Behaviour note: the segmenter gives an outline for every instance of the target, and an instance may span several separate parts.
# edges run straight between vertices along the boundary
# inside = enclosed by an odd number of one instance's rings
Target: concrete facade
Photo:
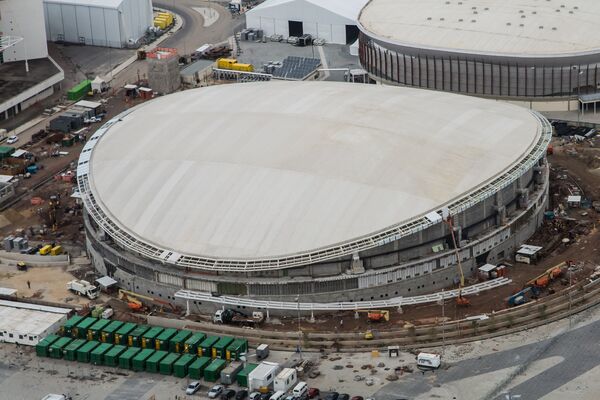
[[[44,17],[42,0],[4,0],[0,2],[0,36],[10,36],[23,38],[23,40],[0,54],[0,63],[35,59],[48,57],[46,33],[44,29]]]

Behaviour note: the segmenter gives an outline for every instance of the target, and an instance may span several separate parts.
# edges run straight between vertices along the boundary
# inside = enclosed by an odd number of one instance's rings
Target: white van
[[[294,396],[299,397],[300,397],[308,393],[308,384],[307,386],[306,382],[299,382],[294,388],[292,392]]]
[[[285,396],[285,392],[283,391],[276,391],[270,398],[270,400],[283,400],[284,396]]]

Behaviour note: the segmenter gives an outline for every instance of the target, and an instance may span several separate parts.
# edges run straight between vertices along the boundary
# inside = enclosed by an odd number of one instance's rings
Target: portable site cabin
[[[538,246],[529,245],[523,244],[517,251],[515,255],[515,261],[528,264],[535,264],[539,257],[539,253],[542,249],[542,247]]]
[[[295,385],[298,379],[297,372],[294,368],[284,368],[276,377],[274,381],[274,385],[273,387],[275,391],[281,391],[286,392]]]
[[[425,353],[418,353],[417,360],[417,368],[424,370],[431,370],[439,368],[441,364],[441,357],[439,354]]]
[[[262,387],[270,387],[273,383],[277,374],[281,369],[280,365],[278,363],[270,362],[265,362],[260,363],[255,369],[248,374],[248,383],[249,391],[253,391],[258,390]]]

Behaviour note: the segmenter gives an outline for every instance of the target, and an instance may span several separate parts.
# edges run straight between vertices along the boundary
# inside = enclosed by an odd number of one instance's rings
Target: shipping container
[[[84,80],[77,85],[72,88],[68,90],[67,95],[68,100],[73,101],[77,101],[84,97],[91,89],[91,80]]]
[[[67,320],[64,325],[60,328],[59,332],[61,336],[73,337],[72,332],[72,328],[74,327],[86,317],[75,315]]]
[[[163,331],[164,329],[160,327],[151,327],[150,329],[145,332],[142,336],[141,341],[141,347],[145,349],[148,348],[154,349],[155,347],[155,341],[158,337]]]
[[[140,372],[145,370],[146,364],[146,360],[152,356],[156,350],[148,348],[147,349],[143,349],[138,353],[135,356],[132,360],[132,369],[135,371]]]
[[[158,373],[159,371],[159,367],[161,360],[165,358],[169,353],[165,351],[155,351],[153,355],[146,360],[146,371],[152,373]]]
[[[155,346],[156,350],[161,350],[168,351],[170,346],[170,340],[178,333],[177,329],[171,328],[167,328],[162,331],[158,336],[155,341]]]
[[[113,346],[112,344],[108,343],[102,343],[94,349],[90,354],[90,363],[94,365],[103,365],[104,363],[104,356]]]
[[[232,362],[220,372],[220,380],[222,384],[226,385],[230,385],[234,383],[236,379],[237,374],[243,369],[243,363],[236,361]]]
[[[224,369],[226,365],[226,361],[222,359],[215,359],[205,368],[204,373],[204,377],[206,381],[211,382],[216,382],[220,377],[220,372]]]
[[[130,347],[141,347],[141,341],[142,337],[150,328],[149,326],[145,325],[137,325],[136,328],[127,335],[127,345]]]
[[[202,341],[198,347],[198,356],[205,356],[212,357],[212,349],[213,345],[219,341],[221,337],[215,336],[208,336]]]
[[[65,337],[61,337],[49,346],[48,351],[48,356],[52,358],[62,358],[63,356],[63,351],[64,349],[73,339]]]
[[[91,326],[88,328],[87,333],[87,337],[86,335],[88,341],[97,340],[101,339],[100,338],[100,333],[105,327],[109,325],[111,321],[107,319],[100,319]]]
[[[192,336],[192,332],[188,330],[181,330],[169,340],[169,352],[182,353],[184,349],[184,344],[189,337]]]
[[[259,364],[254,364],[248,363],[237,375],[236,379],[239,386],[242,387],[247,388],[248,386],[248,377],[249,373],[255,369],[258,365]]]
[[[76,361],[77,359],[77,350],[87,342],[83,339],[77,339],[72,341],[69,345],[64,348],[64,354],[63,358],[66,360],[72,361]]]
[[[99,344],[100,346],[100,342],[96,341],[89,341],[84,345],[80,347],[77,351],[77,361],[82,362],[90,362],[90,354]]]
[[[123,369],[131,369],[132,367],[132,360],[142,349],[138,347],[131,347],[119,355],[119,367]]]
[[[186,353],[196,354],[201,355],[198,351],[199,346],[206,337],[205,333],[198,332],[196,333],[195,333],[189,338],[185,341],[184,346],[183,352]]]
[[[219,341],[214,344],[212,350],[212,358],[218,358],[225,359],[226,357],[226,350],[229,345],[234,342],[234,338],[229,336],[224,336],[219,339]]]
[[[174,376],[182,378],[188,375],[188,368],[191,363],[196,359],[196,356],[191,354],[184,354],[173,364]]]
[[[246,353],[248,348],[248,343],[247,339],[238,338],[233,341],[226,349],[226,360],[230,361],[231,360],[239,360],[242,353]]]
[[[159,364],[159,366],[160,374],[167,375],[171,375],[173,371],[173,364],[177,361],[180,356],[179,354],[175,353],[169,353]]]
[[[127,345],[128,341],[128,336],[132,331],[136,329],[137,325],[133,323],[125,323],[115,332],[114,341],[115,345]]]
[[[104,365],[108,366],[115,367],[119,365],[119,359],[120,355],[126,351],[128,347],[121,345],[114,345],[104,356]]]
[[[0,160],[10,157],[11,154],[15,152],[15,148],[14,147],[6,146],[0,146]]]
[[[209,365],[212,361],[210,357],[198,357],[193,363],[189,365],[188,370],[189,378],[198,380],[202,378],[204,373],[205,368]]]
[[[36,348],[36,352],[37,356],[42,357],[48,357],[49,355],[48,351],[51,344],[52,344],[57,341],[60,337],[57,335],[52,334],[47,336],[46,337],[37,343]]]
[[[104,343],[114,343],[115,335],[116,332],[123,326],[124,322],[115,320],[116,321],[113,321],[108,325],[101,331],[99,340]]]
[[[78,338],[85,339],[87,334],[87,330],[98,320],[95,318],[87,317],[79,322],[72,330],[72,337],[74,338]]]

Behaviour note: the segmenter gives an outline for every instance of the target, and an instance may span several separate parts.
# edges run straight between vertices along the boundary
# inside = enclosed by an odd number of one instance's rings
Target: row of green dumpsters
[[[181,330],[144,325],[138,325],[134,323],[88,317],[74,316],[68,320],[60,329],[59,334],[67,338],[84,339],[88,341],[96,341],[102,343],[113,344],[144,349],[151,349],[176,353],[185,353],[214,359],[218,358],[228,360],[238,360],[241,354],[246,352],[248,348],[248,340],[226,336],[208,336],[203,333],[186,330]]]
[[[88,341],[84,339],[53,335],[49,335],[36,345],[36,354],[41,357],[62,358],[66,360],[125,369],[141,372],[159,373],[165,375],[174,375],[181,378],[188,376],[192,379],[204,379],[210,382],[215,382],[219,380],[221,371],[226,367],[227,361],[219,358],[213,359],[207,356],[200,356],[190,353],[181,354],[167,351],[148,348],[132,347],[110,343],[102,343],[96,340]],[[257,364],[248,364],[236,377],[238,384],[247,388],[248,374],[255,368]]]

